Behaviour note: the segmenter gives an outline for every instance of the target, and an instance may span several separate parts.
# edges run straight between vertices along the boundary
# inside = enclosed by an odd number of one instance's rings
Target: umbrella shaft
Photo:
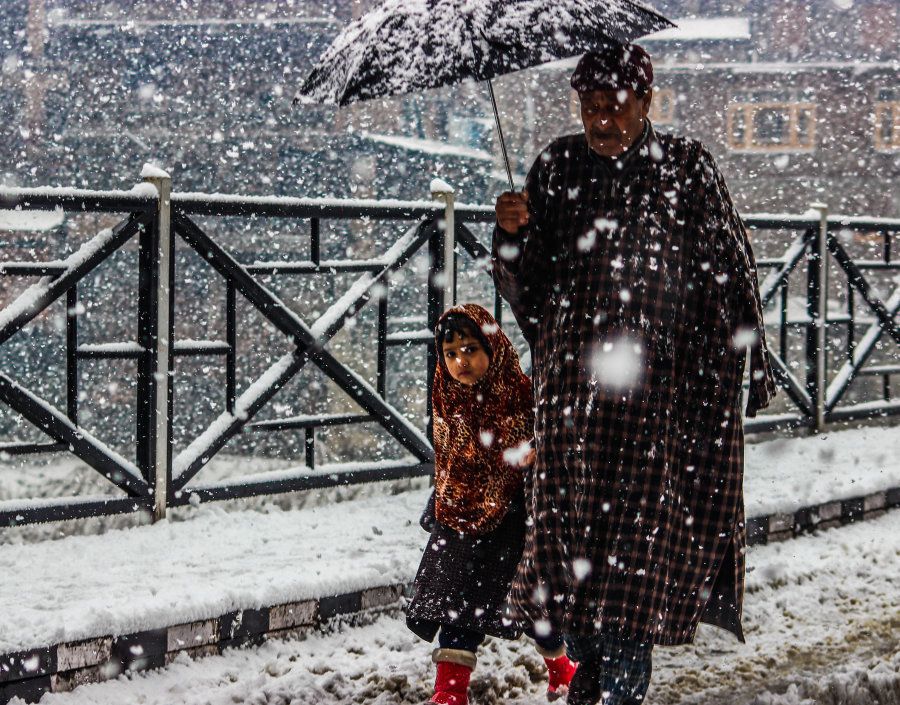
[[[509,160],[504,139],[498,111],[497,104],[493,88],[492,81],[488,80],[488,87],[495,119],[495,123],[500,143],[502,153],[509,183],[509,187],[511,191],[515,191]]]

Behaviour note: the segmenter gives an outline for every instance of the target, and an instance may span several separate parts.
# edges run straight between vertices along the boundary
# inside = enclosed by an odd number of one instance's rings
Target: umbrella
[[[507,73],[585,53],[613,40],[624,43],[674,24],[652,9],[631,0],[383,0],[379,5],[347,26],[335,39],[305,81],[294,101],[343,105],[362,100],[394,96],[455,84],[465,80],[487,81],[497,129],[511,190],[513,182],[491,79]]]

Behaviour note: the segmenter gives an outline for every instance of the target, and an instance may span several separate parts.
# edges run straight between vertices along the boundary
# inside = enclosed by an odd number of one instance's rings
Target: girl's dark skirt
[[[442,625],[451,625],[497,637],[515,639],[522,633],[521,626],[504,617],[504,608],[513,577],[524,547],[526,518],[523,503],[515,502],[498,527],[489,533],[476,536],[461,533],[435,522],[415,579],[413,597],[407,609],[407,625],[416,634],[430,643]]]

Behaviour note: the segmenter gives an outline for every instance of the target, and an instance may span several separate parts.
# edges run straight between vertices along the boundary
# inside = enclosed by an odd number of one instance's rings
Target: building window
[[[648,117],[653,124],[672,124],[675,120],[675,116],[676,96],[674,90],[670,88],[658,88],[654,87],[652,99]]]
[[[807,98],[795,95],[786,95],[779,92],[759,92],[740,97],[727,108],[727,137],[730,148],[736,151],[759,152],[806,152],[814,150],[816,135],[816,104]]]
[[[874,140],[875,148],[880,151],[900,151],[900,89],[883,89],[878,92],[874,106]]]

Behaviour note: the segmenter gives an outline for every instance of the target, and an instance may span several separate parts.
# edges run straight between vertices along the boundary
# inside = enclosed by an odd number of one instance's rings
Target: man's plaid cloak
[[[712,157],[697,141],[654,133],[648,123],[642,138],[620,159],[601,158],[589,149],[584,134],[558,139],[537,158],[526,180],[531,221],[516,237],[496,228],[493,249],[494,278],[532,345],[538,458],[527,498],[530,518],[525,551],[509,598],[513,612],[577,636],[600,633],[668,645],[691,642],[699,620],[715,623],[743,638],[740,623],[744,580],[743,437],[740,402],[746,347],[751,346],[751,382],[747,412],[752,417],[775,393],[765,342],[754,259],[746,233]]]

